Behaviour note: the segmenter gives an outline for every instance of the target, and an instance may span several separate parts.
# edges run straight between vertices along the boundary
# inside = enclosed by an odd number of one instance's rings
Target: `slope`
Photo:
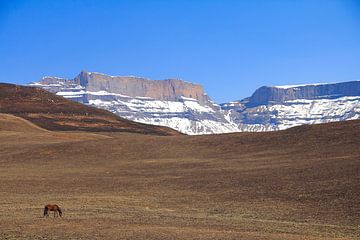
[[[35,133],[26,133],[20,137],[0,137],[0,173],[2,177],[0,207],[0,227],[3,231],[3,237],[20,239],[37,238],[59,239],[80,238],[103,239],[254,239],[358,239],[360,235],[359,227],[360,221],[360,146],[358,140],[360,136],[360,120],[298,127],[276,132],[254,133],[239,133],[203,136],[179,136],[167,137],[120,133],[106,133],[110,138],[79,141],[75,144],[71,141],[49,142],[50,136],[46,139],[39,139],[35,142],[24,141],[24,136],[33,137]],[[43,205],[49,202],[59,203],[64,209],[64,218],[52,220],[40,217]]]
[[[8,114],[4,114],[0,113],[0,131],[4,131],[23,132],[46,132],[46,130],[37,126],[29,121],[25,120],[25,119]]]
[[[137,123],[121,118],[107,111],[83,105],[66,99],[41,89],[0,83],[0,113],[5,113],[15,115],[24,118],[37,125],[48,130],[67,131],[93,131],[97,132],[102,131],[128,132],[145,134],[166,135],[177,135],[179,133],[169,128]]]

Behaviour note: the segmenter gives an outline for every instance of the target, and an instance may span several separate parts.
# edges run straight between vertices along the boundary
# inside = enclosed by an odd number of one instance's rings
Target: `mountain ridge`
[[[264,86],[257,89],[251,96],[244,99],[218,105],[207,95],[201,85],[189,83],[179,79],[153,80],[131,76],[125,77],[109,76],[105,74],[83,71],[73,79],[64,79],[53,77],[48,77],[30,85],[44,88],[57,94],[76,101],[108,110],[122,117],[139,122],[170,127],[186,134],[205,134],[250,131],[274,131],[305,124],[321,123],[354,119],[360,118],[360,81],[353,81],[337,83],[311,84],[280,86]]]
[[[360,81],[348,81],[346,82],[333,83],[313,84],[296,85],[284,86],[263,86],[257,89],[248,99],[247,107],[252,107],[262,105],[270,104],[282,103],[289,100],[302,99],[308,99],[331,98],[336,98],[344,96],[360,96]]]
[[[214,103],[204,91],[201,85],[189,83],[182,80],[152,80],[134,77],[123,77],[109,76],[102,74],[83,71],[73,79],[62,79],[57,77],[41,79],[40,81],[28,84],[31,86],[41,87],[47,90],[75,101],[105,109],[130,120],[154,125],[167,126],[187,134],[212,133],[217,133],[232,132],[237,130],[236,126],[228,121],[221,111],[220,106]]]
[[[201,85],[187,82],[182,80],[176,79],[152,80],[146,78],[133,76],[112,76],[101,73],[82,71],[72,80],[54,77],[44,77],[41,82],[47,84],[51,84],[55,83],[59,80],[63,81],[67,84],[77,84],[86,87],[88,91],[105,91],[122,94],[131,97],[139,97],[137,96],[154,98],[162,100],[178,100],[181,96],[196,99],[204,104],[208,97]]]

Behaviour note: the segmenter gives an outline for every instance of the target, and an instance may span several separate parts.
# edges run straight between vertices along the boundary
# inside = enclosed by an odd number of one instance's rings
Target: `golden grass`
[[[0,239],[292,239],[360,239],[359,190],[360,149],[358,141],[360,133],[358,121],[293,129],[284,132],[253,134],[232,134],[208,136],[176,136],[168,137],[113,133],[94,134],[75,132],[63,133],[44,131],[0,131]],[[64,218],[42,218],[42,207],[48,203],[58,203],[64,210]]]

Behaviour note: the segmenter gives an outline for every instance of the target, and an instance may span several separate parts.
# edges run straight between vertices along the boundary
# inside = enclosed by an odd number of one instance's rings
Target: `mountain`
[[[232,132],[238,131],[237,126],[227,120],[219,105],[215,104],[204,91],[202,86],[176,79],[160,80],[152,80],[136,77],[121,77],[111,76],[99,73],[88,72],[82,71],[78,76],[73,79],[65,79],[54,77],[44,77],[39,81],[30,84],[30,86],[40,87],[64,97],[79,102],[108,110],[122,117],[138,122],[157,125],[167,126],[187,134],[202,134]]]
[[[0,113],[10,114],[27,120],[36,125],[48,130],[67,131],[76,130],[98,132],[105,132],[109,131],[114,132],[126,132],[157,135],[180,135],[174,130],[169,128],[138,123],[121,118],[114,114],[104,110],[84,105],[64,98],[39,88],[21,86],[10,84],[6,84],[0,83]]]
[[[154,80],[130,76],[124,77],[111,76],[99,73],[83,71],[73,79],[66,79],[54,77],[44,77],[40,81],[31,83],[30,86],[40,87],[64,97],[85,104],[108,110],[124,118],[139,122],[170,127],[186,134],[205,134],[250,131],[274,131],[305,124],[323,123],[337,121],[356,119],[360,118],[360,81],[355,81],[330,84],[314,84],[270,87],[266,86],[259,88],[248,98],[219,105],[213,102],[200,85],[186,82],[178,79]]]
[[[327,84],[317,84],[282,86],[269,87],[265,86],[256,90],[253,95],[248,98],[238,101],[227,103],[221,105],[223,110],[228,111],[231,121],[236,122],[240,128],[243,127],[245,131],[263,131],[280,130],[300,125],[322,123],[347,120],[360,119],[360,81],[351,81],[349,82]]]

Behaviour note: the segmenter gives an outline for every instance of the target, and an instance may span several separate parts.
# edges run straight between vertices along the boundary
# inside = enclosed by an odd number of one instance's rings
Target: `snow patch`
[[[343,83],[345,82],[335,82],[333,83],[312,83],[306,84],[292,85],[288,85],[272,86],[276,88],[286,89],[300,87],[311,86],[328,85]],[[350,82],[359,82],[360,80],[354,80],[352,81],[347,81]]]

